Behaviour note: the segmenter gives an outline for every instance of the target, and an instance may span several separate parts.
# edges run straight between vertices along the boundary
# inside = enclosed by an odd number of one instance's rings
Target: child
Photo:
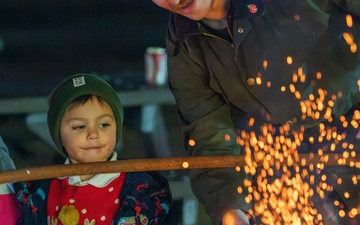
[[[51,225],[75,225],[79,224],[104,225],[116,224],[127,225],[158,225],[162,224],[168,212],[172,199],[167,180],[156,173],[152,172],[124,173],[118,173],[61,177],[50,179],[16,183],[14,187],[21,205],[22,219],[18,224]],[[107,82],[94,75],[80,74],[66,79],[53,90],[49,97],[48,125],[51,136],[58,149],[67,157],[64,164],[69,164],[108,161],[117,161],[117,154],[114,150],[115,146],[121,135],[123,118],[123,109],[120,101],[116,93]]]

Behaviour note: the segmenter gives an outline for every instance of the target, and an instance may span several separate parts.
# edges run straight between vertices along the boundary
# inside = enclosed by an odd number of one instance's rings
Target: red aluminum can
[[[146,49],[145,58],[145,80],[148,85],[161,86],[165,85],[167,81],[167,56],[166,49],[161,47],[149,47]]]

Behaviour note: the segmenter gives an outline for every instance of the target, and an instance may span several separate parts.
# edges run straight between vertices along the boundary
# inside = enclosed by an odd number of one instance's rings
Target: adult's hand
[[[250,225],[249,220],[245,213],[242,211],[238,209],[233,209],[224,214],[223,218],[222,219],[222,225]]]

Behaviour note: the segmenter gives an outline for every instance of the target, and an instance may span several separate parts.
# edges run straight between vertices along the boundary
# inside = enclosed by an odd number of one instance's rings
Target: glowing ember
[[[188,141],[189,146],[195,146],[195,141],[191,139]]]
[[[348,14],[347,16],[346,14],[346,24],[348,27],[352,27],[353,25],[353,23],[352,16]]]
[[[231,138],[229,134],[225,134],[224,139],[228,141],[230,141]]]
[[[189,163],[187,162],[183,162],[182,164],[183,168],[188,168],[189,167]]]
[[[291,56],[288,56],[286,59],[286,60],[288,64],[292,64],[293,61]]]
[[[268,66],[268,61],[266,60],[263,61],[263,67],[265,71]]]

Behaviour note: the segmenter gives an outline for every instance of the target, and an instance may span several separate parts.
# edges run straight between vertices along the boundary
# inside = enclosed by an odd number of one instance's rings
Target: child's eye
[[[104,128],[110,126],[110,124],[108,123],[102,123],[101,122],[100,127]]]
[[[81,125],[77,126],[73,126],[72,129],[75,130],[80,130],[85,128],[85,126],[84,125]]]

